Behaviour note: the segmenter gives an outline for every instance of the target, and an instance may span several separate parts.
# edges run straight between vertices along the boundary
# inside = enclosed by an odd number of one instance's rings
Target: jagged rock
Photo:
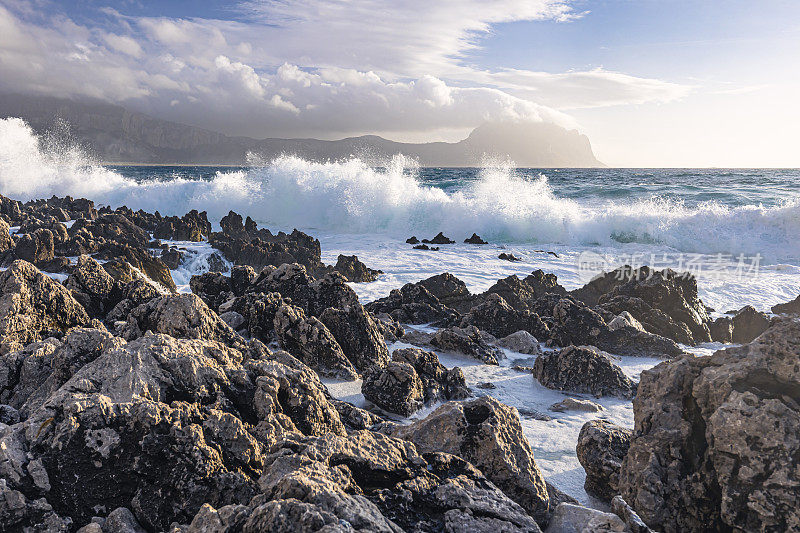
[[[456,367],[448,369],[440,363],[436,354],[416,348],[405,348],[396,350],[392,354],[392,361],[406,363],[414,368],[422,383],[425,403],[427,404],[439,401],[463,399],[472,396],[466,384],[465,378],[460,368]]]
[[[791,301],[786,303],[774,305],[771,309],[772,313],[779,314],[800,314],[800,296]]]
[[[498,259],[505,260],[511,262],[518,262],[522,261],[522,259],[513,255],[513,253],[507,253],[503,252],[498,255]]]
[[[0,424],[10,425],[14,425],[20,421],[20,415],[17,409],[9,405],[5,404],[0,404]]]
[[[38,229],[32,233],[22,235],[14,247],[14,256],[18,259],[23,260],[38,265],[51,261],[55,258],[54,251],[54,240],[53,233],[48,229]]]
[[[405,336],[406,332],[402,325],[392,317],[385,313],[380,313],[374,314],[370,313],[376,326],[381,334],[385,342],[394,342]]]
[[[612,512],[621,518],[625,523],[631,533],[654,533],[644,522],[632,508],[625,501],[620,495],[615,495],[611,502]]]
[[[585,412],[598,412],[605,409],[598,403],[582,399],[568,397],[561,401],[550,406],[549,410],[556,412],[578,411]]]
[[[732,317],[728,316],[724,316],[716,319],[710,326],[710,333],[713,341],[725,343],[732,343],[734,327]]]
[[[231,278],[224,276],[218,272],[207,272],[202,274],[192,276],[189,283],[192,293],[198,296],[212,309],[219,310],[220,305],[232,297]]]
[[[627,532],[626,523],[616,515],[570,503],[562,503],[555,509],[545,533],[580,533]]]
[[[161,261],[171,270],[175,270],[179,268],[184,258],[185,254],[180,250],[174,247],[172,247],[164,251],[163,251],[160,257]]]
[[[413,236],[404,241],[408,244],[410,244],[415,245],[420,243],[419,239],[415,236]]]
[[[504,337],[498,340],[496,344],[501,347],[505,348],[517,353],[532,355],[537,355],[541,353],[541,348],[538,340],[527,331],[521,330]]]
[[[440,303],[461,313],[468,312],[476,302],[477,297],[471,294],[463,281],[449,273],[443,273],[418,282],[418,284],[426,289],[440,301]]]
[[[256,278],[256,272],[252,267],[245,265],[237,265],[232,267],[230,278],[231,288],[236,296],[240,296],[245,293]]]
[[[593,420],[584,424],[580,432],[576,450],[578,459],[586,472],[584,487],[587,492],[607,502],[619,493],[619,474],[622,462],[629,449],[632,431],[603,420]]]
[[[527,310],[523,311],[514,310],[500,295],[491,292],[482,303],[472,308],[461,320],[460,327],[464,328],[471,325],[496,337],[500,338],[508,336],[519,331],[526,331],[537,338],[546,339],[550,337],[549,328],[538,315]]]
[[[487,244],[489,243],[485,241],[479,236],[475,233],[473,233],[472,236],[464,240],[464,243],[471,244],[482,245]]]
[[[800,323],[785,321],[773,326],[749,345],[721,350],[709,357],[684,357],[643,372],[634,408],[634,436],[620,473],[620,493],[650,527],[667,532],[720,530],[781,531],[800,528],[800,504],[798,459],[800,452],[800,408],[796,397],[800,386]]]
[[[153,231],[154,237],[158,239],[200,242],[206,236],[210,235],[211,225],[207,219],[207,212],[199,213],[194,209],[182,217],[173,216],[165,217],[159,220]]]
[[[377,280],[379,275],[383,273],[382,271],[370,269],[355,256],[347,256],[339,254],[334,270],[341,274],[350,282],[371,282]]]
[[[118,303],[121,298],[120,292],[114,280],[98,262],[86,255],[82,255],[78,259],[64,285],[70,291],[72,295],[84,308],[91,317],[102,318]]]
[[[539,520],[545,520],[549,504],[549,498],[544,479],[534,460],[533,453],[524,434],[515,410],[490,397],[483,397],[463,402],[450,402],[438,408],[424,419],[399,427],[393,432],[394,436],[413,442],[420,452],[443,452],[461,456],[475,465],[508,496],[523,507],[530,515]]]
[[[732,339],[734,343],[749,343],[769,328],[770,324],[770,318],[764,313],[758,312],[753,307],[748,305],[741,309],[733,318],[733,334]]]
[[[430,323],[446,325],[455,322],[458,318],[458,313],[443,304],[428,290],[422,285],[409,283],[398,289],[393,289],[387,297],[371,302],[365,306],[369,311],[376,314],[385,313],[400,322],[410,324],[421,324]]]
[[[613,331],[626,327],[632,327],[637,330],[641,331],[645,331],[645,329],[628,311],[624,311],[612,319],[608,324],[609,329]]]
[[[409,363],[391,361],[383,367],[373,367],[365,371],[361,391],[365,398],[385,410],[404,416],[409,416],[422,407],[424,403],[423,385],[414,368]]]
[[[557,281],[557,277],[553,274],[547,274],[540,270],[536,270],[521,280],[516,274],[500,280],[488,289],[485,294],[499,294],[512,307],[517,310],[528,310],[533,301],[546,294],[556,294],[563,295],[567,292]]]
[[[246,320],[246,327],[251,337],[256,338],[266,343],[271,342],[275,336],[275,317],[278,311],[285,302],[278,293],[247,293],[228,302],[220,307],[239,314]]]
[[[13,248],[15,244],[10,234],[10,229],[7,223],[0,218],[0,252],[4,252]]]
[[[277,310],[274,320],[274,327],[281,345],[286,350],[299,358],[323,376],[351,380],[358,379],[358,372],[342,351],[340,346],[325,325],[315,317],[307,317],[301,308],[291,305],[284,304]]]
[[[333,335],[345,355],[359,371],[364,371],[373,366],[385,366],[389,359],[389,352],[379,329],[367,311],[359,303],[349,305],[342,309],[328,308],[319,317],[321,321]]]
[[[532,303],[532,311],[549,320],[549,338],[547,342],[549,346],[592,345],[617,355],[658,357],[673,357],[684,353],[674,341],[639,329],[631,325],[619,326],[613,330],[608,326],[602,316],[585,305],[567,296],[562,297],[556,294],[545,294]]]
[[[0,355],[16,350],[32,342],[51,336],[62,336],[69,328],[89,325],[90,319],[83,307],[75,300],[64,286],[44,275],[28,262],[17,260],[6,270],[0,273]]]
[[[428,244],[454,244],[456,242],[444,236],[442,232],[439,232],[434,238],[429,240],[427,239],[423,239],[422,242]]]
[[[620,368],[616,365],[604,354],[590,347],[580,347],[570,346],[559,351],[547,353],[539,356],[534,363],[533,372],[535,378],[544,386],[551,389],[581,393],[588,393],[597,396],[613,396],[629,399],[633,397],[636,391],[636,384],[625,375]]]
[[[111,310],[106,316],[105,323],[112,327],[118,322],[126,322],[131,312],[139,306],[152,300],[169,294],[164,288],[156,284],[149,279],[134,271],[130,267],[127,263],[123,263],[131,270],[133,276],[133,280],[123,283],[118,279],[116,280],[122,299]],[[104,270],[109,271],[109,263],[103,264]],[[123,278],[128,279],[127,274]]]
[[[40,518],[25,501],[41,498],[38,509],[57,512],[69,524],[86,524],[99,511],[124,507],[132,510],[135,518],[146,530],[167,530],[172,522],[189,522],[204,503],[219,506],[246,501],[259,492],[258,483],[265,466],[265,455],[271,445],[290,435],[345,435],[337,410],[326,400],[324,388],[312,371],[284,352],[271,354],[262,347],[246,354],[213,341],[179,340],[163,335],[149,335],[126,344],[118,339],[78,370],[20,424],[0,428],[0,514],[4,496],[14,495],[24,506],[12,523],[21,529],[35,525]],[[127,513],[119,512],[109,515],[104,526],[112,527],[118,517],[121,524],[134,524]]]
[[[125,323],[117,328],[117,334],[125,339],[130,340],[140,337],[147,331],[154,333],[164,333],[176,338],[199,339],[214,340],[233,347],[240,347],[244,342],[242,338],[204,303],[199,297],[193,294],[184,294],[175,296],[163,296],[149,301],[137,307],[130,312]]]
[[[484,333],[474,326],[467,326],[466,328],[452,327],[437,331],[430,340],[430,344],[441,350],[463,354],[477,359],[487,364],[497,365],[499,360],[504,357],[502,351],[489,344],[497,340],[490,335]]]
[[[159,258],[154,256],[144,248],[139,248],[128,245],[113,242],[102,245],[95,256],[98,259],[119,259],[128,263],[152,280],[172,292],[176,291],[176,286],[167,265]]]

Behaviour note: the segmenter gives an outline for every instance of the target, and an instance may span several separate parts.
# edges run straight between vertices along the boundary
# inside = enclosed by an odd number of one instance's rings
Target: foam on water
[[[357,159],[332,163],[315,163],[287,156],[243,170],[218,172],[209,180],[184,179],[138,181],[88,161],[81,151],[68,143],[44,143],[22,120],[0,119],[0,194],[24,200],[59,195],[85,196],[100,203],[179,215],[190,209],[206,210],[216,222],[231,209],[277,229],[299,228],[344,233],[368,234],[380,233],[397,237],[441,231],[461,239],[474,231],[495,242],[544,243],[615,246],[630,242],[663,245],[685,252],[762,254],[768,262],[800,263],[800,202],[791,199],[775,206],[749,205],[733,207],[707,201],[691,208],[674,199],[652,198],[629,201],[580,202],[555,196],[545,176],[526,180],[509,166],[483,168],[479,179],[452,193],[422,184],[416,177],[412,163],[397,155],[384,169],[374,169]]]

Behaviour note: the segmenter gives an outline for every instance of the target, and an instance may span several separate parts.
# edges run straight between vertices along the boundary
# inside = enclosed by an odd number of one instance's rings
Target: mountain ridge
[[[356,156],[371,164],[380,164],[398,153],[418,161],[420,165],[450,167],[481,166],[486,159],[512,160],[520,167],[590,167],[605,166],[596,159],[586,136],[550,123],[518,123],[484,124],[474,129],[467,138],[457,142],[401,143],[375,135],[365,135],[333,140],[306,138],[285,139],[273,137],[258,139],[241,136],[230,136],[206,129],[161,119],[142,113],[130,111],[122,106],[99,101],[13,94],[0,95],[0,117],[18,117],[24,119],[40,135],[52,129],[60,118],[69,124],[71,136],[85,146],[97,157],[107,163],[240,165],[246,164],[249,152],[268,160],[286,153],[315,161],[343,160]]]

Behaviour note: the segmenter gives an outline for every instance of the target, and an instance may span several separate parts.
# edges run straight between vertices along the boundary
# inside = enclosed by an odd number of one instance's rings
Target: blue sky
[[[566,0],[371,0],[219,1],[191,2],[0,0],[0,89],[99,98],[167,118],[233,134],[260,136],[311,136],[328,138],[372,132],[400,140],[457,140],[485,120],[546,120],[587,133],[600,160],[618,166],[800,166],[800,152],[794,147],[800,131],[798,59],[800,55],[800,1]]]

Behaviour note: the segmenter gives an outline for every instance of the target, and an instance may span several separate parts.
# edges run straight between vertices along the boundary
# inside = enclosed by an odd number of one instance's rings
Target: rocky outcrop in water
[[[771,309],[772,313],[779,314],[786,314],[793,315],[800,314],[800,296],[791,301],[786,303],[774,305]]]
[[[585,423],[580,432],[576,449],[578,459],[586,472],[584,487],[588,493],[602,500],[609,501],[619,493],[619,475],[622,462],[626,455],[630,446],[631,434],[630,430],[602,420],[594,420]]]
[[[740,529],[755,531],[793,530],[800,526],[797,487],[800,483],[798,472],[800,413],[797,392],[800,388],[799,359],[800,324],[789,320],[773,326],[749,345],[719,351],[709,357],[684,357],[643,372],[634,406],[635,423],[634,434],[620,473],[620,493],[650,527],[668,532]]]
[[[368,268],[365,264],[360,261],[356,255],[348,256],[340,254],[337,259],[337,263],[333,268],[351,282],[371,282],[377,280],[379,275],[384,272]]]
[[[430,344],[442,351],[459,353],[479,360],[487,364],[496,365],[504,356],[501,350],[491,344],[497,341],[494,337],[481,331],[473,325],[465,328],[454,327],[441,329],[432,336]]]
[[[558,390],[581,393],[588,393],[597,396],[613,396],[629,399],[633,397],[636,391],[636,384],[625,375],[619,367],[612,362],[607,355],[589,347],[580,347],[570,346],[559,351],[547,353],[539,356],[534,363],[533,372],[535,378],[545,387]]]

